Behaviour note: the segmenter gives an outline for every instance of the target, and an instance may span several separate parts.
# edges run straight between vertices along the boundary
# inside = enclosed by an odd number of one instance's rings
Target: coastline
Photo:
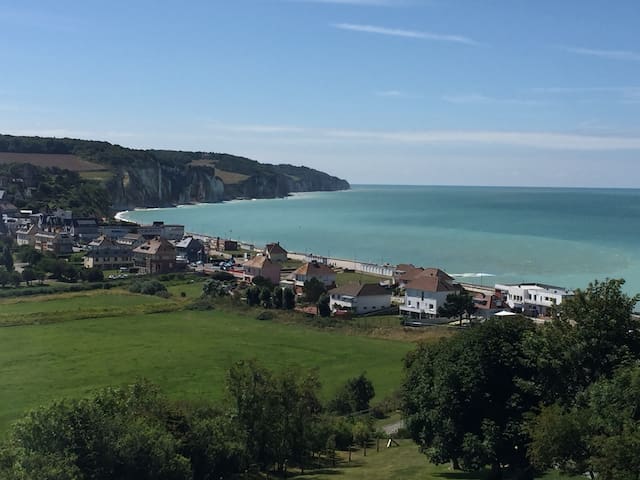
[[[632,233],[640,220],[629,215],[640,206],[640,196],[630,190],[552,189],[549,195],[545,189],[437,187],[383,187],[356,185],[350,191],[293,193],[290,197],[247,201],[237,199],[221,203],[189,204],[175,208],[140,208],[116,213],[118,220],[147,224],[159,219],[171,224],[184,224],[186,231],[205,236],[241,239],[247,244],[261,245],[278,240],[289,251],[333,260],[382,266],[409,262],[418,265],[441,268],[462,282],[484,285],[540,282],[574,289],[585,287],[595,279],[626,278],[625,291],[633,294],[640,290],[640,259]],[[609,214],[615,205],[617,215]],[[594,220],[605,218],[606,224]]]

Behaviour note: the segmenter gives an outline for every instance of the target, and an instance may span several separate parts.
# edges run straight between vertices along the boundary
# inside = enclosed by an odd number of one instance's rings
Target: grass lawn
[[[0,433],[25,410],[56,398],[80,396],[99,387],[122,384],[143,377],[157,383],[173,398],[222,400],[224,393],[224,377],[229,366],[237,360],[256,358],[269,367],[281,370],[298,367],[317,368],[323,385],[323,395],[328,398],[346,379],[365,371],[372,380],[380,398],[390,393],[399,386],[401,377],[401,357],[413,347],[410,343],[377,339],[315,330],[304,326],[257,320],[242,314],[214,310],[202,312],[185,311],[151,314],[133,313],[129,315],[38,325],[30,325],[0,328]],[[106,295],[100,298],[73,297],[67,300],[69,308],[77,308],[78,302],[109,302],[122,305],[130,296]],[[25,309],[46,308],[53,304],[60,309],[65,299],[22,305]],[[145,300],[156,301],[156,297],[140,297]]]
[[[28,314],[40,312],[44,313],[57,312],[65,313],[71,309],[80,310],[119,308],[150,304],[158,304],[167,303],[168,300],[155,296],[136,294],[117,289],[111,290],[96,290],[27,297],[17,297],[0,300],[0,318],[6,316],[17,314]]]
[[[464,472],[451,470],[448,465],[434,465],[428,462],[425,456],[418,451],[418,447],[411,440],[398,440],[400,446],[387,449],[383,441],[380,442],[380,452],[376,452],[375,446],[367,450],[367,457],[363,456],[362,449],[352,453],[352,461],[348,464],[346,452],[340,452],[340,460],[336,468],[326,468],[308,471],[303,475],[289,477],[298,480],[306,479],[313,480],[326,480],[338,478],[342,480],[386,480],[390,479],[413,480],[477,480],[486,478],[486,472]],[[547,480],[563,480],[578,479],[581,477],[571,477],[561,476],[556,471],[539,478]]]
[[[388,277],[383,277],[357,272],[339,272],[337,275],[336,282],[337,286],[341,286],[350,283],[358,282],[363,283],[377,283],[388,279]]]

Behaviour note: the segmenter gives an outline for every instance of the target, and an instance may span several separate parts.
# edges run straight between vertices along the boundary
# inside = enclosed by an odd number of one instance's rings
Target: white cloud
[[[463,94],[461,95],[445,95],[443,98],[444,101],[455,104],[500,104],[529,106],[540,105],[544,103],[538,100],[511,98],[499,98],[487,96],[480,94]]]
[[[640,138],[636,136],[594,135],[571,133],[518,131],[473,130],[372,131],[368,130],[334,129],[319,129],[299,127],[279,127],[251,125],[215,125],[210,125],[210,129],[239,135],[250,134],[260,134],[271,140],[274,135],[286,135],[286,138],[278,138],[274,140],[290,143],[348,142],[405,144],[412,145],[441,145],[454,146],[475,145],[517,147],[533,149],[587,151],[640,150]]]
[[[640,61],[640,52],[637,52],[625,50],[616,50],[596,49],[577,47],[561,47],[565,50],[569,52],[581,55],[594,56],[608,59],[630,61]]]
[[[371,33],[384,35],[427,40],[455,43],[470,45],[479,45],[479,43],[467,37],[459,35],[441,34],[424,31],[419,31],[399,29],[368,25],[345,23],[330,24],[332,27],[344,30],[366,33]]]
[[[293,0],[300,3],[314,3],[337,4],[345,5],[366,6],[383,6],[388,7],[405,6],[411,3],[409,1],[401,0]]]

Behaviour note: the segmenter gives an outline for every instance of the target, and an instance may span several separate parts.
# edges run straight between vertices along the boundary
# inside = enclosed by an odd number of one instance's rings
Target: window
[[[433,309],[434,307],[434,305],[433,304],[429,304],[429,309]]]

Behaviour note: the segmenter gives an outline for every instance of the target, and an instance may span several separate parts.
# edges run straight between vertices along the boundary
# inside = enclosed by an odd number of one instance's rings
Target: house
[[[264,253],[271,261],[276,262],[286,262],[288,257],[288,252],[284,248],[280,246],[279,242],[275,243],[271,243],[267,244],[265,248]]]
[[[116,242],[121,245],[126,246],[133,249],[145,243],[145,238],[141,234],[137,233],[130,233],[116,239]]]
[[[162,237],[156,237],[133,249],[133,254],[134,266],[140,269],[141,273],[153,274],[160,273],[166,273],[175,270],[177,265],[176,258],[176,249],[168,240]]]
[[[523,283],[519,284],[495,284],[496,295],[500,296],[512,310],[534,317],[541,316],[548,316],[552,307],[559,305],[567,298],[573,296],[573,291],[562,287],[558,287],[539,283]]]
[[[34,247],[35,245],[35,237],[39,230],[35,223],[30,225],[25,225],[21,228],[16,231],[16,243],[18,246],[27,245]]]
[[[35,234],[35,239],[34,248],[42,252],[43,253],[50,252],[57,256],[63,256],[73,254],[73,240],[69,234],[65,232],[39,232]]]
[[[95,218],[72,218],[69,227],[69,232],[74,239],[87,243],[99,236],[99,229],[98,220]]]
[[[217,238],[212,239],[210,243],[210,249],[221,252],[224,251],[234,251],[238,250],[238,242],[234,240],[227,239],[223,239],[219,237],[215,237]]]
[[[280,281],[280,275],[281,269],[279,264],[271,261],[267,256],[259,255],[248,261],[243,264],[244,273],[243,280],[244,280],[252,283],[255,277],[262,277],[271,281],[274,285],[278,285]]]
[[[160,221],[155,221],[150,225],[142,225],[138,227],[138,232],[148,239],[150,238],[161,237],[171,240],[180,241],[184,236],[184,225],[170,225]]]
[[[411,264],[401,264],[396,267],[394,274],[394,282],[403,288],[410,282],[421,277],[438,277],[445,281],[453,282],[455,280],[439,268],[430,268],[416,267]]]
[[[316,261],[312,261],[301,266],[293,272],[292,272],[288,278],[292,281],[292,285],[297,292],[301,293],[305,282],[313,278],[317,279],[323,283],[325,287],[330,288],[335,287],[336,274],[331,267],[322,263]]]
[[[191,237],[186,237],[175,243],[177,257],[185,260],[189,262],[203,261],[205,257],[204,244],[198,239]]]
[[[99,231],[100,235],[104,235],[113,239],[118,239],[136,230],[137,228],[136,224],[126,223],[116,223],[112,224],[103,224],[99,226]]]
[[[330,305],[332,312],[340,310],[347,310],[356,314],[363,314],[385,309],[391,307],[391,290],[374,283],[365,284],[351,283],[346,285],[332,289],[328,293],[330,297]]]
[[[106,270],[117,269],[124,267],[132,267],[134,263],[131,249],[117,243],[112,239],[102,235],[90,243],[90,249],[85,256],[83,262],[85,268],[98,268]]]
[[[404,305],[400,306],[400,313],[413,318],[427,318],[437,316],[439,307],[445,303],[447,295],[461,292],[462,288],[456,283],[454,279],[441,270],[435,269],[423,269],[423,273],[411,280],[407,280],[405,286],[405,294]]]

